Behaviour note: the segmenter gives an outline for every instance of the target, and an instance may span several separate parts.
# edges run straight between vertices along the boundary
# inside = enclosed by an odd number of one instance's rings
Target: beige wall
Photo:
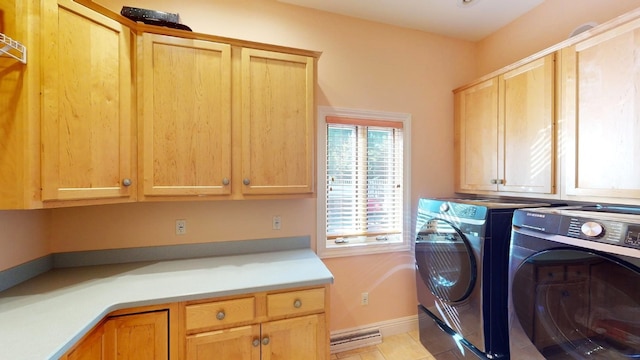
[[[182,21],[197,31],[222,36],[308,49],[323,52],[318,64],[318,105],[410,113],[412,117],[412,210],[421,196],[447,196],[453,193],[452,149],[453,145],[453,101],[451,90],[495,68],[500,67],[549,45],[548,39],[562,39],[569,30],[555,26],[545,27],[544,31],[526,32],[528,22],[544,23],[540,17],[561,12],[571,0],[546,0],[543,10],[536,9],[531,17],[523,18],[522,25],[513,24],[478,45],[419,32],[295,7],[272,0],[195,0],[187,2],[172,0],[103,0],[102,4],[117,12],[126,5],[181,13]],[[0,211],[0,271],[51,252],[56,252],[307,235],[315,241],[316,227],[316,201],[312,199],[277,201],[143,203],[59,209],[43,211]],[[350,328],[416,314],[415,275],[411,253],[393,254],[331,259],[324,261],[336,277],[332,292],[331,330]],[[526,41],[512,45],[510,31],[545,38],[540,42]],[[175,219],[187,219],[187,235],[177,237],[174,233]],[[592,15],[611,6],[611,2],[590,0]],[[271,218],[274,214],[282,216],[282,231],[271,231]],[[360,292],[370,292],[370,306],[360,306]],[[619,0],[615,4],[631,3]]]
[[[4,270],[47,255],[51,253],[48,233],[50,221],[50,212],[46,210],[26,210],[22,211],[0,211],[0,271]]]
[[[478,60],[477,66],[480,76],[489,73],[538,52],[567,39],[574,29],[585,23],[594,22],[601,24],[633,9],[640,7],[640,3],[636,0],[545,0],[542,4],[513,22],[478,43]]]
[[[413,134],[412,201],[415,207],[418,196],[445,196],[453,193],[452,151],[453,147],[451,89],[476,75],[473,70],[475,46],[471,43],[365,21],[313,11],[269,0],[191,1],[187,3],[175,1],[132,1],[104,0],[103,4],[115,11],[126,5],[180,13],[183,22],[195,31],[222,36],[313,50],[322,52],[318,65],[318,105],[407,113],[411,113]],[[316,237],[316,200],[275,201],[115,205],[86,209],[61,209],[53,211],[52,248],[57,251],[211,241],[234,240],[295,235],[311,235],[314,242]],[[409,253],[325,260],[335,277],[335,284],[332,289],[331,330],[344,329],[415,314],[417,301],[412,257]],[[175,237],[172,223],[178,218],[187,218],[188,234],[184,237]],[[279,232],[271,230],[271,216],[282,215],[283,229]],[[360,306],[360,292],[370,292],[370,306]],[[106,229],[108,223],[116,229]],[[388,307],[390,301],[397,305]]]

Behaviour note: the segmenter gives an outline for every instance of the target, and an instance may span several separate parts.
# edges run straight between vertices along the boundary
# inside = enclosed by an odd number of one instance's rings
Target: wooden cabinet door
[[[640,18],[562,50],[563,127],[562,138],[565,161],[564,193],[570,199],[603,201],[640,203],[640,143],[639,139],[640,129],[640,64],[637,60],[640,37]]]
[[[110,199],[114,201],[129,201],[135,199],[135,187],[130,185],[134,181],[135,167],[132,132],[131,32],[128,28],[71,0],[44,1],[43,67],[42,158],[42,200]]]
[[[269,338],[268,344],[262,346],[262,360],[295,360],[299,359],[312,360],[323,360],[328,358],[327,350],[324,315],[311,315],[264,323],[262,326],[262,339]]]
[[[40,0],[0,0],[0,31],[24,45],[28,51],[28,66],[9,56],[0,55],[0,209],[20,209],[40,207],[40,102],[40,40],[41,30],[39,26]]]
[[[188,336],[186,340],[186,360],[193,360],[224,359],[245,360],[260,360],[261,353],[260,344],[260,325],[252,325],[209,332]]]
[[[310,193],[314,192],[314,167],[315,147],[314,143],[315,123],[314,91],[315,83],[315,59],[310,57],[243,48],[241,56],[242,142],[242,194],[289,194]]]
[[[64,360],[158,360],[169,359],[169,322],[168,311],[155,311],[144,313],[137,313],[110,317],[97,327],[71,350],[60,359]]]
[[[104,359],[105,345],[105,335],[104,326],[100,326],[95,329],[80,343],[71,351],[60,359],[64,360],[100,360]]]
[[[456,190],[464,192],[475,191],[493,191],[497,190],[496,182],[498,174],[498,81],[496,77],[455,93],[455,133],[457,169],[456,184]]]
[[[140,177],[144,179],[143,196],[168,195],[217,195],[231,193],[231,45],[205,41],[144,33],[142,37],[143,54],[141,63],[142,85],[142,96],[140,128],[140,156],[142,167]]]
[[[505,191],[549,194],[555,192],[554,119],[555,54],[550,54],[499,76],[499,98],[502,104],[499,108],[499,120],[498,172],[499,176],[498,191]]]
[[[169,358],[169,327],[168,311],[158,311],[138,314],[118,316],[109,318],[104,325],[106,339],[105,344],[105,360],[161,360]]]

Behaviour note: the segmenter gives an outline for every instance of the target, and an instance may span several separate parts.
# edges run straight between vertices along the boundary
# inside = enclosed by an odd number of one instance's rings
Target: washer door
[[[537,253],[529,257],[519,266],[513,277],[511,296],[516,317],[530,341],[546,359],[623,359],[640,358],[640,284],[640,270],[635,266],[610,256],[585,250],[556,249]]]
[[[433,218],[426,223],[418,234],[415,246],[415,257],[419,276],[431,293],[439,299],[447,303],[453,303],[465,300],[472,292],[477,280],[477,271],[476,260],[469,242],[465,235],[460,232],[451,222],[441,219]]]

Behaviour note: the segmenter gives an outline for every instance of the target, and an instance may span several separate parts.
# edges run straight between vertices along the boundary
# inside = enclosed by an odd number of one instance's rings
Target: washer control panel
[[[619,222],[573,217],[565,217],[561,223],[560,228],[562,234],[572,237],[616,245],[640,249],[640,225],[635,225]]]

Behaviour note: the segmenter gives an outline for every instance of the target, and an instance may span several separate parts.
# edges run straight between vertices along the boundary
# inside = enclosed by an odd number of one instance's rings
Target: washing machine
[[[553,208],[515,210],[510,248],[509,284],[509,325],[510,355],[512,359],[544,359],[553,360],[576,359],[640,359],[640,208],[611,205],[591,205]]]
[[[526,207],[541,207],[549,204],[494,200],[462,199],[420,199],[417,209],[415,251],[420,341],[437,358],[476,359],[506,359],[508,355],[507,304],[507,287],[508,255],[512,216],[515,209]]]

